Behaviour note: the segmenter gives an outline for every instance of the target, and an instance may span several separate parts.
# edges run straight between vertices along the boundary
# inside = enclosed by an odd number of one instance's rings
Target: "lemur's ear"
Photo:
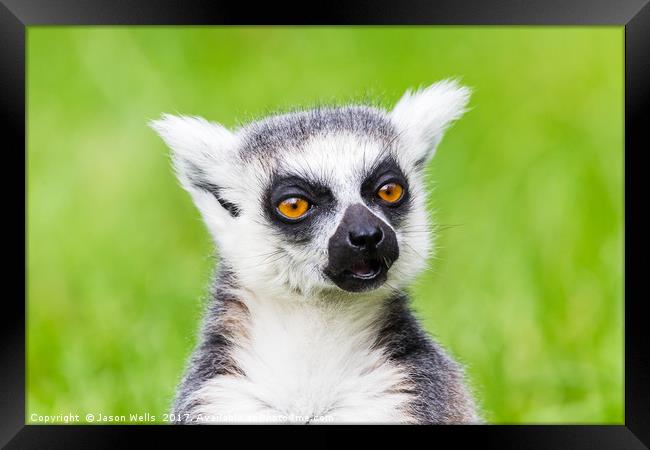
[[[161,119],[152,121],[149,124],[163,139],[172,150],[172,158],[177,175],[184,188],[190,192],[201,211],[204,215],[208,213],[205,208],[210,201],[208,194],[218,201],[221,206],[226,209],[231,216],[238,216],[239,208],[224,197],[224,186],[231,186],[230,179],[233,173],[232,165],[236,144],[236,135],[219,124],[211,122],[199,117],[176,116],[164,114]]]
[[[465,111],[471,92],[469,88],[461,86],[454,80],[443,80],[423,89],[415,91],[408,90],[402,97],[390,113],[391,118],[397,127],[402,137],[403,147],[401,156],[406,158],[408,163],[418,166],[423,165],[434,155],[436,148],[448,126],[455,120],[459,119]]]

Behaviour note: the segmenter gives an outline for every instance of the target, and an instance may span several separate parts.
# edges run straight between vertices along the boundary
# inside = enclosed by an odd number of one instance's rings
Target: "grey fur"
[[[343,107],[318,107],[310,110],[272,116],[253,123],[241,129],[243,140],[240,152],[241,159],[248,160],[253,157],[261,157],[296,146],[312,136],[329,132],[348,132],[365,136],[370,136],[384,142],[388,145],[396,138],[398,133],[383,111],[367,106],[347,106]]]
[[[211,290],[211,298],[204,315],[203,323],[198,344],[188,363],[186,372],[178,388],[172,411],[175,423],[188,423],[192,421],[188,414],[197,404],[192,398],[191,394],[199,388],[205,382],[217,375],[241,374],[240,370],[229,355],[231,332],[221,319],[227,308],[232,306],[243,307],[239,300],[228,293],[228,289],[234,286],[234,277],[225,264],[221,266],[217,274]]]

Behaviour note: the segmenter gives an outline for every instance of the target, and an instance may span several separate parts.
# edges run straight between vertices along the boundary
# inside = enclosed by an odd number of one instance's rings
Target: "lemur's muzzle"
[[[382,220],[362,204],[355,204],[348,207],[339,226],[330,239],[328,247],[329,253],[328,265],[325,270],[326,275],[340,288],[352,292],[359,292],[373,289],[378,287],[386,281],[388,269],[400,255],[396,236],[393,230]]]

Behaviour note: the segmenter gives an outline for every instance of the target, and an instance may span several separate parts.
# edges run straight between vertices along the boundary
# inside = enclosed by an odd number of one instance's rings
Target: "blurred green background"
[[[471,111],[449,131],[429,169],[433,192],[428,206],[441,227],[436,258],[414,288],[415,308],[426,326],[466,367],[489,423],[623,423],[623,27],[373,27],[369,28],[67,27],[28,27],[28,84],[27,221],[28,227],[27,422],[32,414],[95,413],[111,414],[152,413],[161,421],[192,348],[213,263],[211,242],[190,199],[177,184],[169,165],[167,149],[145,122],[165,112],[201,115],[229,126],[276,108],[366,96],[377,97],[388,107],[407,89],[456,75],[474,89]]]

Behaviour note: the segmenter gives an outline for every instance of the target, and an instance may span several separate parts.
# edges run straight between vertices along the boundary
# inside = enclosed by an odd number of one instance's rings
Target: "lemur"
[[[432,251],[423,172],[448,126],[464,113],[471,91],[452,80],[443,80],[424,89],[408,90],[390,111],[367,105],[328,106],[273,115],[232,130],[198,117],[164,115],[150,124],[172,150],[172,161],[181,184],[190,194],[217,246],[219,262],[198,343],[178,388],[170,418],[176,423],[443,423],[477,423],[481,421],[460,365],[425,332],[410,309],[406,287],[425,266]]]

